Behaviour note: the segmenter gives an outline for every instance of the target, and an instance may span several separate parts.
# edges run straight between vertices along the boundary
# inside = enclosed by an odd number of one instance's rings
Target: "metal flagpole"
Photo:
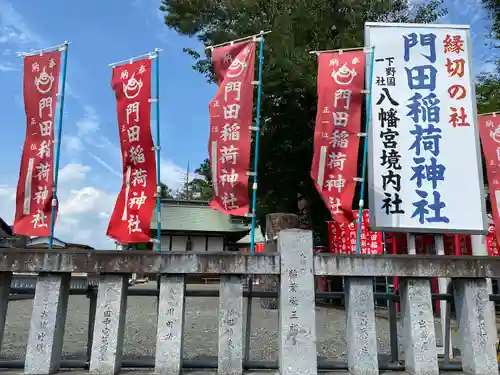
[[[253,174],[252,197],[252,222],[251,237],[250,250],[252,254],[255,252],[255,238],[256,216],[257,185],[258,173],[258,161],[259,147],[260,125],[261,104],[262,90],[263,55],[264,41],[264,31],[260,30],[259,60],[258,83],[257,104],[255,126],[255,149]]]
[[[36,50],[25,52],[17,52],[17,57],[21,58],[24,57],[28,56],[39,55],[48,52],[52,52],[58,50],[63,51],[63,48],[68,47],[71,42],[67,41],[66,41],[62,44],[61,44]]]
[[[160,158],[161,143],[160,142],[160,94],[159,63],[160,65],[159,55],[160,49],[156,48],[155,50],[156,62],[156,143],[156,158],[157,180],[157,236],[156,251],[161,251],[161,186]]]
[[[255,239],[256,217],[257,184],[258,166],[259,141],[260,131],[261,100],[262,96],[262,84],[263,62],[264,35],[272,31],[265,32],[261,30],[259,34],[252,36],[253,38],[260,37],[259,52],[258,88],[257,99],[257,103],[255,125],[255,138],[253,178],[252,191],[252,224],[250,250],[251,254],[254,254],[255,250]],[[247,299],[247,312],[246,323],[245,346],[244,358],[248,362],[250,355],[251,320],[252,304],[253,282],[253,275],[250,275],[248,279],[248,289],[249,295]]]
[[[52,249],[53,244],[55,221],[56,206],[58,203],[57,193],[58,177],[59,166],[60,156],[60,150],[62,134],[63,116],[64,105],[65,89],[67,67],[68,51],[69,42],[65,41],[62,49],[64,57],[63,61],[62,78],[60,96],[59,110],[58,127],[58,133],[56,141],[55,154],[55,167],[54,174],[53,197],[51,204],[50,236],[49,239],[48,248]]]
[[[364,201],[364,195],[366,180],[366,169],[368,149],[368,134],[369,126],[371,118],[371,107],[373,79],[374,65],[374,51],[375,47],[371,46],[371,50],[369,86],[369,90],[367,94],[366,103],[366,116],[365,139],[363,155],[362,170],[362,177],[358,216],[357,231],[356,254],[360,254],[361,246],[361,234],[363,213]]]
[[[227,45],[232,45],[235,43],[245,41],[251,39],[255,39],[258,37],[262,37],[263,35],[271,33],[271,31],[262,31],[262,30],[257,34],[255,34],[248,36],[236,39],[222,43],[205,47],[205,50],[212,50],[215,48],[221,47]]]

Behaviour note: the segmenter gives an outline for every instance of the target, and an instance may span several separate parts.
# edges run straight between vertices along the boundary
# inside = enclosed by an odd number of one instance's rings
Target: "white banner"
[[[486,233],[487,227],[474,87],[472,83],[471,50],[468,26],[444,25],[394,24],[366,23],[365,28],[365,45],[374,47],[374,66],[371,105],[371,121],[369,133],[369,205],[373,230],[441,233]]]

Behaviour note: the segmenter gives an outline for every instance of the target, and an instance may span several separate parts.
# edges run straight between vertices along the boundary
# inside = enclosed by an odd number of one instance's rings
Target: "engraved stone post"
[[[276,245],[276,236],[281,230],[294,228],[298,228],[300,224],[298,215],[286,213],[273,213],[266,216],[266,236],[267,240],[265,246],[265,252],[273,252],[280,251]],[[259,276],[260,282],[258,289],[270,292],[277,292],[278,288],[278,281],[276,275],[264,275]],[[261,307],[267,309],[277,309],[277,298],[261,298],[260,301]]]
[[[411,375],[439,375],[436,347],[436,343],[430,284],[429,280],[419,279],[402,279],[400,282],[400,288],[402,304],[402,310],[404,315],[403,322],[403,340],[406,372]]]
[[[278,245],[281,262],[281,272],[279,304],[279,367],[280,375],[317,375],[317,368],[315,302],[315,294],[313,268],[312,235],[310,231],[291,229],[282,231],[278,235]]]
[[[243,356],[243,285],[239,276],[221,276],[220,282],[219,303],[218,320],[219,318],[218,332],[219,336],[218,343],[218,375],[235,375],[242,374]]]
[[[97,306],[90,364],[90,373],[110,375],[118,373],[121,365],[127,301],[128,279],[128,275],[117,275],[107,274],[101,276],[98,288]]]
[[[495,346],[497,333],[495,318],[489,303],[489,290],[486,279],[458,279],[454,281],[454,294],[460,333],[460,346],[463,370],[465,373],[473,375],[499,375]]]
[[[0,275],[0,350],[2,345],[3,340],[3,336],[5,325],[7,313],[9,297],[12,277],[12,272],[1,272]]]
[[[29,333],[24,372],[26,374],[34,374],[38,375],[47,374],[51,374],[58,371],[60,364],[66,316],[70,285],[70,273],[62,274],[40,274],[37,280]]]
[[[157,337],[155,363],[155,373],[165,375],[179,375],[182,367],[183,335],[183,331],[185,304],[185,279],[183,275],[162,275],[160,281],[160,290],[158,316]]]
[[[373,278],[367,277],[350,277],[346,279],[347,327],[348,365],[350,373],[354,375],[378,375],[378,359],[377,334],[375,322],[375,314],[373,288]]]

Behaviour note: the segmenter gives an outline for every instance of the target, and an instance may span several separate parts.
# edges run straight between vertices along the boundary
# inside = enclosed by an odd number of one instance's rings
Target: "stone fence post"
[[[281,264],[279,306],[279,331],[278,335],[279,357],[279,375],[317,375],[316,319],[312,240],[310,231],[294,229],[281,230],[278,236],[278,250],[282,255],[280,260]]]

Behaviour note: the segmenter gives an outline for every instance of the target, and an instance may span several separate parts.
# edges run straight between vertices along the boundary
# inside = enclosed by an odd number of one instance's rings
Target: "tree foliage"
[[[172,198],[183,200],[201,200],[206,201],[210,200],[212,196],[211,173],[208,159],[205,159],[203,163],[194,171],[196,176],[193,180],[189,180],[189,176],[188,174],[182,186],[176,191],[172,194]]]
[[[164,183],[160,182],[161,192],[161,198],[165,199],[169,198],[173,198],[173,191]]]
[[[483,113],[487,113],[496,112],[500,111],[500,66],[496,72],[490,73],[484,73],[479,76],[477,80],[476,93],[478,112],[479,114]]]
[[[210,167],[208,159],[205,159],[203,163],[195,170],[195,174],[198,176],[189,182],[189,190],[192,191],[196,199],[203,200],[207,201],[212,199],[212,180]]]
[[[487,11],[492,22],[490,37],[495,40],[500,42],[500,0],[482,0],[483,5],[486,11]],[[500,46],[497,42],[496,47],[500,47]]]
[[[490,63],[495,63],[495,70],[491,72],[483,72],[478,78],[476,90],[478,110],[478,113],[488,113],[500,111],[500,57],[498,52],[500,48],[500,0],[483,0],[482,2],[485,9],[488,13],[489,18],[491,21],[490,40],[492,47],[490,55],[491,59]]]
[[[259,156],[259,166],[258,213],[260,217],[270,212],[298,212],[297,201],[299,195],[307,199],[310,224],[315,230],[326,232],[325,220],[330,220],[329,213],[315,189],[310,176],[310,170],[313,151],[313,136],[317,102],[316,83],[317,60],[308,51],[364,46],[364,23],[368,21],[432,23],[446,13],[440,0],[432,0],[420,5],[413,5],[409,0],[307,0],[163,0],[160,9],[164,13],[165,25],[183,35],[196,37],[206,46],[253,34],[261,30],[273,30],[265,39],[264,58],[261,145]],[[192,50],[185,50],[196,59],[193,69],[205,75],[210,82],[214,82],[214,76],[208,55],[203,56]]]

